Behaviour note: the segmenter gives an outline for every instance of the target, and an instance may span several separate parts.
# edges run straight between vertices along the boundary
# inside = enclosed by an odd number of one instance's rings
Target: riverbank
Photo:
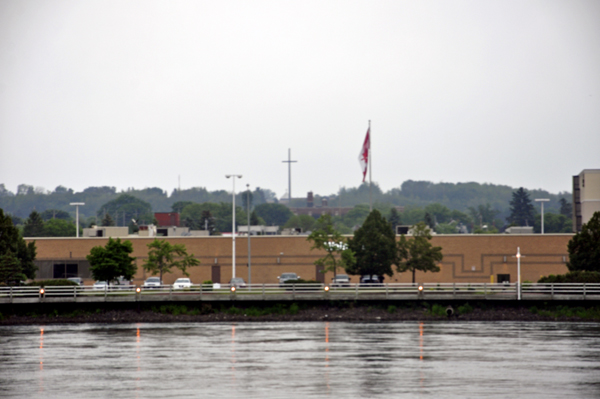
[[[311,321],[377,322],[452,320],[463,321],[587,321],[600,322],[600,306],[584,306],[548,305],[530,307],[481,304],[470,305],[466,303],[459,306],[443,304],[413,303],[404,306],[373,304],[342,303],[338,304],[299,304],[293,303],[289,305],[235,307],[231,305],[215,307],[204,304],[200,306],[172,305],[153,306],[142,309],[50,309],[22,311],[0,314],[0,325],[36,325],[59,324],[96,323],[104,324],[117,323],[156,323],[189,322],[201,323],[216,322],[249,322]]]

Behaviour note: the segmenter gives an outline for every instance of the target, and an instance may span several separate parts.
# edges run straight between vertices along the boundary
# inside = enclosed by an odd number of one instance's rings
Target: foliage
[[[129,194],[121,194],[119,197],[104,204],[96,212],[97,217],[100,218],[104,215],[109,214],[113,217],[116,225],[119,226],[127,226],[132,219],[136,221],[138,225],[145,224],[151,224],[154,220],[154,216],[152,212],[152,207],[149,203]],[[162,190],[158,189],[146,189],[149,190],[157,190],[162,193]],[[151,191],[150,194],[158,194],[154,191]]]
[[[567,216],[561,214],[549,213],[544,213],[544,233],[572,233],[572,222],[571,215]],[[535,232],[540,233],[541,231],[541,214],[536,217],[534,229]]]
[[[103,227],[104,226],[115,226],[115,223],[112,217],[111,217],[109,213],[106,213],[102,219],[101,223]]]
[[[23,237],[44,237],[44,224],[43,220],[38,212],[34,210],[30,214],[23,227]]]
[[[90,270],[95,280],[111,282],[115,281],[121,276],[127,280],[131,280],[137,271],[137,267],[135,263],[136,258],[129,255],[133,252],[133,247],[131,242],[127,240],[123,242],[118,238],[114,240],[110,237],[105,247],[99,246],[92,248],[89,255],[86,257],[90,264]]]
[[[25,280],[26,276],[22,272],[22,270],[20,262],[16,255],[9,250],[0,255],[0,282],[3,282],[8,285],[16,284],[18,285],[20,281]]]
[[[566,265],[570,271],[600,271],[600,212],[595,212],[590,220],[582,226],[582,230],[576,234],[568,243],[569,261]]]
[[[413,227],[413,237],[407,241],[405,235],[402,235],[397,247],[398,253],[397,268],[398,272],[403,272],[408,271],[412,272],[412,282],[415,283],[415,278],[416,270],[427,272],[439,272],[440,268],[436,265],[444,258],[441,252],[441,247],[435,247],[429,242],[432,238],[428,227],[422,221]]]
[[[186,206],[183,210],[180,216],[185,225],[195,230],[204,230],[207,224],[211,235],[216,235],[220,232],[227,231],[231,231],[232,225],[232,204],[223,202],[219,203],[208,203],[197,203]],[[240,206],[236,206],[236,224],[245,223],[247,216]]]
[[[572,218],[572,214],[573,210],[572,203],[567,201],[564,197],[559,199],[560,207],[559,213],[564,216],[568,218]]]
[[[200,261],[195,258],[193,254],[188,254],[184,244],[179,244],[172,245],[168,241],[155,239],[152,243],[148,244],[149,251],[148,258],[142,267],[153,275],[159,273],[161,282],[163,277],[163,273],[170,273],[172,268],[175,267],[181,270],[182,274],[189,277],[189,273],[187,273],[187,268],[199,265]]]
[[[194,203],[195,202],[189,201],[178,201],[173,204],[172,204],[171,208],[173,212],[181,213],[185,207]]]
[[[517,226],[534,226],[534,217],[535,213],[534,208],[527,192],[523,187],[522,187],[512,193],[512,199],[510,202],[510,215],[506,220],[511,224]]]
[[[338,231],[334,229],[331,215],[325,214],[319,218],[318,222],[321,227],[315,230],[308,236],[307,240],[312,243],[311,250],[318,250],[325,251],[325,256],[315,261],[315,265],[319,266],[323,272],[333,271],[335,277],[337,270],[340,266],[345,269],[353,267],[356,260],[352,251],[348,248],[346,238],[341,235]]]
[[[402,221],[401,217],[396,208],[392,207],[390,211],[390,216],[388,217],[388,221],[391,225],[395,232],[396,226],[402,225]]]
[[[538,280],[538,283],[600,283],[600,272],[594,271],[575,271],[560,275],[551,275],[543,277]]]
[[[44,223],[44,237],[76,237],[76,227],[74,222],[72,221],[60,219],[51,219]]]
[[[13,224],[10,216],[4,214],[3,210],[0,208],[0,257],[2,257],[2,267],[4,276],[0,277],[0,281],[8,281],[7,279],[17,278],[22,273],[26,278],[35,279],[37,268],[34,263],[36,255],[36,249],[35,242],[26,243],[24,239],[20,236],[18,229]],[[14,263],[17,261],[18,265]]]
[[[257,212],[253,210],[250,216],[250,224],[251,226],[264,225],[267,223],[255,213]]]
[[[283,226],[293,215],[289,208],[284,205],[280,204],[272,203],[265,203],[256,206],[255,211],[258,217],[262,218],[267,226]]]
[[[46,221],[53,219],[71,220],[72,219],[71,215],[67,212],[62,210],[52,209],[47,209],[40,214],[43,220]]]
[[[457,309],[459,314],[466,314],[471,313],[475,310],[474,309],[469,303],[465,303],[465,304],[458,307]]]
[[[393,275],[392,266],[396,258],[396,250],[395,235],[390,224],[381,214],[378,210],[373,210],[369,215],[363,224],[355,233],[353,238],[348,240],[348,247],[354,253],[356,261],[354,264],[346,266],[346,270],[349,274],[360,275],[376,275],[380,276],[387,275],[391,277]]]
[[[77,286],[78,284],[72,281],[65,279],[52,279],[50,280],[44,280],[32,281],[26,284],[28,286],[42,287],[55,286]]]
[[[294,215],[285,223],[284,228],[300,228],[304,232],[312,231],[316,223],[315,219],[311,216],[307,215]]]

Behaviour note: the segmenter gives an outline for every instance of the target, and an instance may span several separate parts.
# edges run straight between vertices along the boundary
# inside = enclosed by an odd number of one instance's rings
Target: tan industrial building
[[[573,176],[573,231],[577,232],[581,231],[583,225],[589,221],[595,212],[600,212],[600,169],[584,169],[579,175]]]
[[[523,281],[536,281],[542,276],[567,273],[567,245],[573,234],[556,234],[532,235],[528,234],[437,235],[432,238],[432,245],[441,246],[444,256],[439,273],[416,273],[417,282],[499,282],[504,281],[517,282],[517,260],[515,256],[519,246],[521,253],[521,273]],[[251,238],[251,267],[253,284],[276,283],[278,276],[285,272],[296,272],[304,279],[312,279],[325,282],[331,282],[334,273],[323,274],[313,263],[324,254],[310,250],[311,245],[304,236],[260,236]],[[36,278],[41,279],[76,276],[83,277],[88,285],[92,282],[86,257],[94,246],[105,246],[108,238],[36,238],[38,274]],[[184,244],[189,252],[201,261],[201,265],[189,269],[191,280],[196,284],[209,280],[226,284],[232,276],[232,237],[166,237],[173,244]],[[134,283],[140,285],[149,275],[141,268],[148,253],[148,245],[155,237],[122,238],[132,242],[138,267]],[[248,280],[248,243],[246,237],[237,237],[236,242],[236,276]],[[412,274],[408,272],[385,278],[385,282],[411,282]],[[182,275],[177,269],[173,273],[164,276],[164,283],[169,284]],[[352,276],[352,282],[358,282],[359,276]]]

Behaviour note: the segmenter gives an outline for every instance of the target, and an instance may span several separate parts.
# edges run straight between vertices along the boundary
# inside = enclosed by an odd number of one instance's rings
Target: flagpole
[[[369,178],[369,182],[370,202],[370,212],[372,212],[372,182],[371,178],[372,166],[372,137],[371,126],[371,122],[369,119],[369,124],[368,128],[369,134],[369,151],[368,160]]]

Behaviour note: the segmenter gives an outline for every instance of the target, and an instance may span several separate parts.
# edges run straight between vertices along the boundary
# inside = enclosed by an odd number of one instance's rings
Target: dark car
[[[370,287],[383,286],[383,282],[382,284],[383,279],[376,275],[364,275],[366,276],[361,276],[360,282],[360,286],[363,287]]]

